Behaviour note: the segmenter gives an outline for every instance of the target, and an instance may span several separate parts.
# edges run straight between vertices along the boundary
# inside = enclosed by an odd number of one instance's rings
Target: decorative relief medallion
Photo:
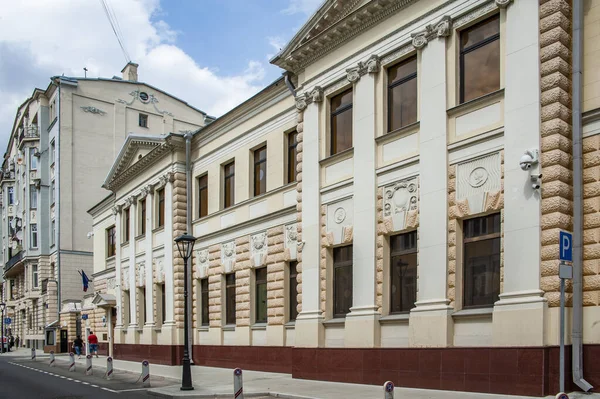
[[[346,216],[346,211],[341,207],[340,207],[336,209],[334,213],[334,219],[337,224],[340,224],[345,220]]]
[[[251,254],[253,262],[252,262],[254,267],[261,266],[265,264],[267,255],[267,232],[263,232],[251,236]]]
[[[329,245],[336,245],[345,243],[349,240],[351,241],[353,222],[353,198],[343,200],[333,203],[327,205],[327,209],[326,213],[327,217],[326,222],[327,239]]]
[[[173,116],[173,114],[165,110],[160,110],[156,105],[160,101],[152,94],[148,94],[144,92],[140,92],[140,90],[136,90],[129,93],[132,97],[131,101],[128,102],[122,99],[115,100],[119,103],[124,104],[129,106],[133,104],[137,100],[145,104],[152,104],[156,112],[165,115]]]
[[[384,198],[383,213],[385,218],[391,218],[394,231],[402,230],[408,227],[408,219],[413,213],[415,217],[418,210],[418,182],[416,177],[410,179],[397,182],[387,186],[384,189]]]
[[[205,249],[197,251],[197,273],[199,278],[204,278],[208,274],[209,262],[209,253],[208,249]]]
[[[107,279],[107,289],[112,289],[113,291],[116,287],[116,280],[114,277],[112,278]]]
[[[80,107],[84,112],[88,113],[97,114],[102,116],[106,114],[106,112],[98,108],[91,106],[82,106]]]
[[[235,241],[230,242],[221,244],[221,259],[224,270],[223,269],[224,273],[228,273],[233,271],[233,267],[235,263],[236,251]]]
[[[457,165],[456,170],[456,198],[457,202],[467,200],[470,214],[476,214],[484,211],[484,205],[488,194],[493,193],[498,193],[501,189],[501,177],[500,154],[495,153],[486,156],[463,162]]]

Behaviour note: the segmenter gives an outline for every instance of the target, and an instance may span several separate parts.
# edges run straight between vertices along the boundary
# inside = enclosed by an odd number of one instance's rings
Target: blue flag
[[[86,292],[87,292],[89,284],[89,279],[83,270],[82,270],[79,272],[82,278],[83,287],[83,291]]]

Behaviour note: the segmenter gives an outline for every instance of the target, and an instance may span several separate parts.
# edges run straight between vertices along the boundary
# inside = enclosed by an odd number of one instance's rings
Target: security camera
[[[520,160],[519,164],[522,170],[526,171],[530,169],[531,169],[532,165],[534,165],[538,163],[538,150],[527,150],[524,155],[520,158]]]
[[[87,238],[89,239],[93,237],[94,235],[94,233],[92,232],[88,232],[87,234]]]
[[[540,188],[541,187],[539,183],[533,183],[532,186],[533,189],[536,190]]]
[[[535,183],[541,180],[543,175],[541,174],[533,174],[531,175],[530,176],[530,180]]]

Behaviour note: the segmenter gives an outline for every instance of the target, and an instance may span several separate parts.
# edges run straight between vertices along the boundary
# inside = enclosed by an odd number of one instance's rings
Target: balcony
[[[22,250],[12,257],[10,259],[6,264],[5,267],[5,273],[7,272],[18,263],[23,259],[24,251]]]
[[[39,131],[37,125],[29,125],[24,129],[22,128],[18,130],[20,131],[19,138],[19,147],[26,141],[38,140],[40,137]]]

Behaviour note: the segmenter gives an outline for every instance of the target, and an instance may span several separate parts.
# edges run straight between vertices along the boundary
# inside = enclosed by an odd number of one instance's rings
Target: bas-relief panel
[[[196,264],[196,270],[198,278],[204,278],[208,275],[209,261],[209,252],[207,248],[206,249],[198,250],[196,258],[197,259]]]
[[[155,275],[156,279],[159,283],[163,283],[165,281],[164,262],[164,258],[162,257],[158,258],[153,261],[153,265],[155,269]]]
[[[129,274],[129,265],[128,267],[124,267],[122,270],[122,276],[121,280],[122,284],[124,290],[128,290],[130,289]]]
[[[293,260],[297,258],[297,250],[298,244],[297,237],[298,239],[297,228],[297,224],[293,223],[285,226],[285,241],[284,243],[285,247],[289,252],[289,259]]]
[[[351,238],[353,226],[353,199],[349,198],[344,200],[328,204],[327,207],[327,213],[326,226],[329,243],[331,245],[336,245],[349,242]]]
[[[136,285],[137,287],[141,287],[145,286],[145,261],[141,261],[136,264]]]
[[[221,262],[223,266],[223,273],[231,273],[235,264],[236,248],[235,241],[225,243],[221,244]]]
[[[418,201],[419,193],[417,176],[409,179],[399,181],[384,187],[384,194],[383,215],[385,219],[390,219],[393,231],[400,231],[415,224],[418,211]]]
[[[267,235],[266,231],[256,234],[252,235],[250,240],[251,242],[251,266],[256,267],[263,266],[266,262],[268,246],[267,239]]]
[[[464,162],[457,165],[456,176],[456,198],[457,202],[466,200],[468,204],[470,214],[483,213],[487,197],[491,193],[498,193],[501,189],[501,161],[499,152],[486,156]]]

